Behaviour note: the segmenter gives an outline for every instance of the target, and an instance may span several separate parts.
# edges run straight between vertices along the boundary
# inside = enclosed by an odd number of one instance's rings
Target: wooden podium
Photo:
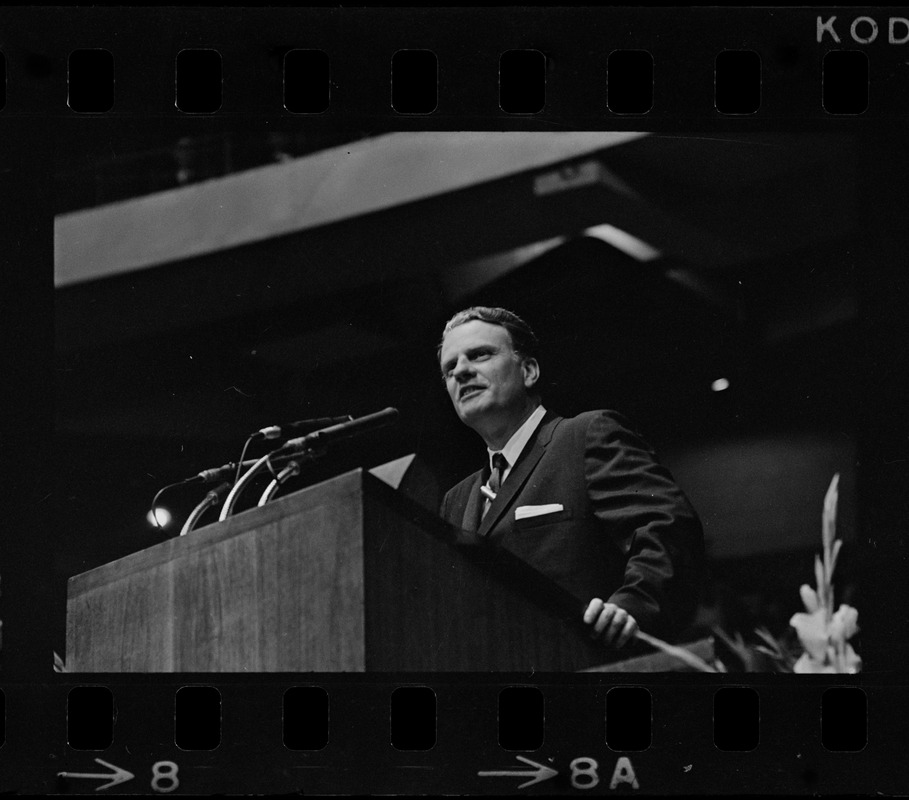
[[[67,672],[153,672],[572,671],[590,668],[610,660],[609,652],[586,636],[580,621],[583,605],[502,548],[457,545],[453,531],[436,517],[360,469],[353,471],[69,579],[67,606]]]

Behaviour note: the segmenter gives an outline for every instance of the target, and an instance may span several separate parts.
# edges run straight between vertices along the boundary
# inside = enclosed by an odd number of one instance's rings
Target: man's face
[[[527,407],[528,391],[536,381],[539,373],[534,359],[522,359],[514,352],[510,335],[504,327],[477,320],[473,320],[453,328],[444,338],[440,356],[440,364],[450,398],[458,415],[466,425],[473,427],[484,419],[501,418],[522,414]]]

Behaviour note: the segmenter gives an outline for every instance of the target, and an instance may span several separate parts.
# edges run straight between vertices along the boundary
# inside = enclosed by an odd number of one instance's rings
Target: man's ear
[[[533,358],[525,358],[522,363],[522,368],[524,379],[524,385],[528,390],[534,387],[538,381],[540,376],[540,369],[537,360]]]

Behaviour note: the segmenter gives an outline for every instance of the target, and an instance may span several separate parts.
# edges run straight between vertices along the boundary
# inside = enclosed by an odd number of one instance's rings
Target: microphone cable
[[[256,437],[258,432],[250,435],[246,440],[242,449],[240,458],[237,464],[237,470],[231,485],[235,485],[239,480],[241,475],[242,467],[249,446]],[[274,467],[269,460],[266,465],[273,477],[277,477]]]
[[[166,485],[157,492],[152,501],[150,509],[150,516],[155,528],[162,530],[164,526],[159,523],[156,511],[159,498],[168,490],[195,481],[195,477],[179,481]]]
[[[242,449],[240,458],[237,465],[237,470],[232,484],[236,484],[240,477],[241,473],[242,464],[245,458],[246,453],[249,446],[256,434],[252,434],[248,436]]]

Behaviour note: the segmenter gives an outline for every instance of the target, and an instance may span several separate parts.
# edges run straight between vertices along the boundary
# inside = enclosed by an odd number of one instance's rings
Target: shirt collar
[[[545,408],[541,404],[534,411],[516,431],[500,451],[487,450],[491,466],[493,455],[497,452],[501,452],[507,460],[510,468],[514,466],[527,443],[539,425],[546,412]]]

